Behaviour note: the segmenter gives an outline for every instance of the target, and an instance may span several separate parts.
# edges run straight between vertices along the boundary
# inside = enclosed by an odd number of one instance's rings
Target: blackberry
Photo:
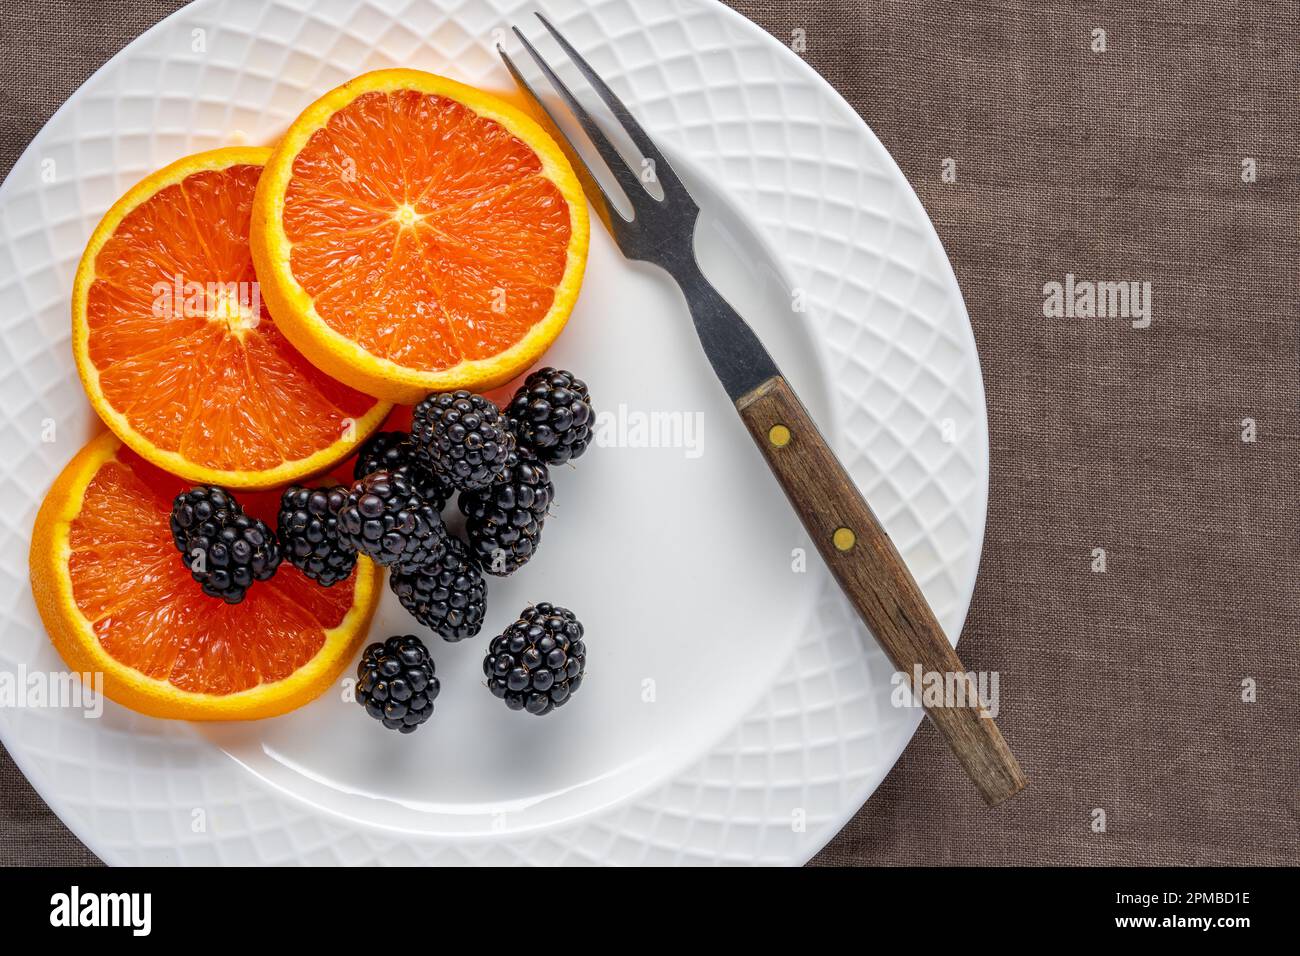
[[[186,568],[205,594],[235,604],[242,602],[252,582],[270,579],[278,568],[281,558],[275,537],[263,521],[246,516],[233,497],[218,487],[203,486],[178,494],[174,500],[170,522],[173,538]]]
[[[405,734],[413,732],[431,716],[440,688],[433,661],[423,642],[415,635],[389,637],[384,643],[373,643],[366,648],[357,669],[356,699],[369,715],[382,722],[385,727]]]
[[[458,490],[473,490],[485,488],[500,478],[515,443],[515,438],[496,405],[481,396],[462,390],[456,392],[429,395],[415,407],[412,418],[411,439],[422,461],[446,484]]]
[[[417,493],[438,510],[443,509],[453,492],[418,459],[415,447],[406,433],[397,431],[375,433],[360,449],[354,468],[354,478],[359,480],[379,471],[402,474],[408,478]]]
[[[489,689],[513,710],[525,710],[534,715],[543,715],[567,702],[581,685],[585,667],[584,629],[572,611],[546,603],[540,603],[524,610],[519,619],[491,641],[483,663]]]
[[[538,548],[547,511],[555,494],[547,466],[523,449],[516,449],[509,457],[504,478],[486,489],[462,493],[457,504],[467,518],[466,531],[471,548],[485,572],[500,576],[510,575],[529,560]]]
[[[348,489],[341,487],[311,489],[292,485],[283,492],[277,522],[277,536],[283,556],[306,575],[327,588],[348,578],[356,565],[356,551],[339,541],[336,515],[347,499]]]
[[[183,554],[188,551],[188,535],[197,532],[202,528],[206,534],[213,535],[218,527],[231,515],[239,513],[243,510],[225,490],[214,486],[199,486],[176,496],[170,518],[170,528],[176,548]]]
[[[339,536],[343,545],[365,554],[383,566],[395,566],[402,572],[414,572],[440,558],[449,538],[437,509],[415,492],[406,475],[379,471],[354,483],[338,513]]]
[[[390,575],[389,585],[405,609],[421,624],[432,629],[449,642],[456,642],[479,634],[486,611],[486,585],[477,563],[466,547],[459,539],[449,535],[446,548],[441,558],[425,569],[411,574],[396,572]]]
[[[530,449],[540,460],[549,464],[561,464],[582,455],[590,443],[595,419],[587,385],[568,371],[547,367],[531,373],[513,397],[505,412],[518,443]]]

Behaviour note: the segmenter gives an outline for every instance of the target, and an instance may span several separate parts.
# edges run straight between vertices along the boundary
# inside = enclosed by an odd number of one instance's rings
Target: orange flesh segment
[[[155,446],[203,466],[219,470],[258,471],[303,458],[338,443],[353,422],[373,407],[374,399],[333,381],[302,358],[280,333],[261,301],[247,241],[252,198],[262,167],[239,165],[199,172],[162,189],[127,214],[95,258],[95,277],[87,293],[88,351],[106,401]]]
[[[188,486],[124,449],[101,467],[86,489],[79,515],[71,522],[69,570],[74,600],[106,652],[118,662],[187,692],[224,695],[287,678],[319,653],[326,640],[325,630],[339,625],[352,604],[355,577],[326,589],[309,580],[286,561],[269,582],[257,582],[239,606],[204,596],[183,565],[171,538],[168,521],[173,497]],[[278,492],[240,496],[248,512],[266,520],[274,517]]]
[[[463,361],[494,357],[517,343],[549,310],[566,265],[571,229],[569,206],[557,186],[543,175],[538,154],[499,124],[450,99],[412,90],[364,93],[331,116],[298,153],[284,200],[283,224],[292,245],[290,267],[326,325],[374,355],[420,371],[443,371]]]

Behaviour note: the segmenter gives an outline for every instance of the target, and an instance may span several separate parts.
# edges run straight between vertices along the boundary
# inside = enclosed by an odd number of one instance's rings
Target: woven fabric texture
[[[999,672],[1000,724],[1031,780],[1029,790],[999,809],[985,809],[933,728],[925,723],[879,791],[814,861],[819,864],[1295,864],[1300,859],[1300,529],[1294,498],[1300,453],[1296,264],[1300,261],[1300,8],[1293,2],[1114,3],[731,0],[729,4],[792,46],[856,108],[899,162],[938,228],[964,292],[978,341],[987,389],[992,458],[990,507],[982,567],[960,650],[968,668]],[[0,172],[5,172],[59,104],[114,52],[180,4],[150,0],[66,3],[0,0]],[[0,752],[0,865],[94,862]],[[1064,308],[1085,301],[1090,283],[1105,283],[1100,308]]]

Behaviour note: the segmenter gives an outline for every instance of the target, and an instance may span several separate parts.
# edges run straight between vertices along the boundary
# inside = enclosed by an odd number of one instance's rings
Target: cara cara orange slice
[[[231,605],[204,595],[183,564],[171,538],[168,521],[174,496],[189,485],[137,456],[110,433],[92,440],[59,475],[39,511],[30,552],[31,584],[36,603],[53,644],[74,673],[102,674],[105,695],[139,712],[165,718],[216,720],[261,718],[287,712],[317,697],[337,679],[365,636],[380,595],[379,569],[368,559],[361,557],[351,577],[327,589],[317,585],[285,560],[271,580],[254,584],[241,604]],[[274,523],[279,494],[252,492],[239,497],[248,513]]]
[[[352,452],[381,422],[391,406],[329,377],[297,352],[270,315],[252,264],[248,236],[255,187],[270,150],[237,146],[188,156],[146,177],[112,207],[92,234],[76,274],[72,302],[73,347],[79,373],[92,405],[111,430],[145,459],[193,482],[237,488],[267,488],[325,470]]]
[[[389,400],[411,404],[430,392],[464,388],[481,392],[510,381],[533,364],[560,333],[575,305],[586,262],[589,224],[582,188],[561,148],[532,118],[490,94],[432,74],[398,68],[365,74],[320,98],[297,118],[269,159],[257,193],[250,239],[258,275],[278,324],[298,349],[321,369],[356,388]]]

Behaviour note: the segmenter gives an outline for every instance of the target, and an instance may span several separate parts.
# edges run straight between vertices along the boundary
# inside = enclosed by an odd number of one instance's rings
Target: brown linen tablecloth
[[[1295,863],[1300,859],[1300,530],[1295,503],[1300,395],[1296,314],[1300,179],[1300,7],[1294,2],[1129,3],[732,0],[730,4],[788,44],[799,30],[803,56],[854,105],[899,162],[933,218],[965,293],[984,367],[991,430],[992,490],[983,564],[960,650],[968,667],[1001,672],[1001,725],[1031,778],[1030,789],[1004,808],[985,809],[928,722],[873,799],[816,859],[822,864]],[[120,0],[70,3],[0,0],[0,171],[7,169],[61,101],[117,49],[179,4]],[[0,759],[0,864],[75,863],[94,859],[46,808],[6,756]],[[1044,316],[1045,285],[1069,274],[1081,281],[1150,283],[1150,317]],[[1257,701],[1241,700],[1246,678],[1257,683]],[[1105,832],[1092,828],[1097,808],[1106,811]],[[1094,571],[1096,548],[1105,550],[1105,573]],[[1254,441],[1242,441],[1245,419],[1253,420]]]

